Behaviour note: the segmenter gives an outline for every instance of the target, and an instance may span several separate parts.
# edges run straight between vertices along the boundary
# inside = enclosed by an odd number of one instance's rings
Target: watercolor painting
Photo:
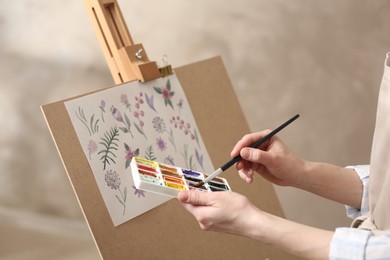
[[[129,165],[133,157],[142,157],[149,160],[162,162],[166,164],[201,171],[206,173],[213,172],[214,168],[198,129],[190,107],[181,85],[175,75],[144,83],[136,82],[127,83],[66,102],[64,102],[82,148],[88,161],[108,211],[115,226],[119,225],[146,212],[151,209],[166,202],[172,198],[137,189],[134,185]]]

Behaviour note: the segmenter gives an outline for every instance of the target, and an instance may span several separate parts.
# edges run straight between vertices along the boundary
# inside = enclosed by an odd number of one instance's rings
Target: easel
[[[80,145],[64,104],[68,99],[42,106],[42,109],[72,185],[101,256],[105,259],[295,259],[285,253],[268,247],[250,239],[218,233],[202,231],[192,216],[176,201],[172,200],[152,210],[117,227],[113,225],[90,168]],[[175,73],[184,89],[203,139],[215,166],[226,162],[228,152],[242,135],[248,133],[249,129],[221,59],[214,58],[175,69]],[[126,26],[116,0],[86,0],[88,8],[114,80],[118,84],[131,80],[148,81],[161,76],[160,72],[171,71],[170,67],[158,69],[155,62],[149,61],[142,45],[134,45]],[[258,178],[253,185],[247,185],[239,178],[233,168],[225,173],[233,190],[246,196],[256,205],[266,211],[281,216],[283,214],[272,185]],[[172,223],[176,227],[171,229]]]
[[[155,79],[161,77],[160,71],[157,67],[156,62],[150,61],[142,44],[134,44],[131,36],[129,32],[118,4],[116,0],[85,0],[90,17],[92,21],[102,49],[111,73],[116,84],[120,84],[125,82],[137,80],[143,82]],[[166,71],[167,67],[161,70]]]

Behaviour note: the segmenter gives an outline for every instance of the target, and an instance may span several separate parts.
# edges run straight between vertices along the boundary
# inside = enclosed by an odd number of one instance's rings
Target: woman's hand
[[[245,236],[253,237],[252,231],[254,230],[256,224],[255,223],[259,221],[259,215],[261,211],[257,208],[244,196],[234,192],[213,192],[191,191],[181,191],[178,196],[179,200],[183,205],[196,219],[203,230],[216,231]]]
[[[291,152],[291,150],[276,136],[273,137],[258,148],[249,148],[253,143],[270,133],[270,129],[264,131],[245,135],[241,140],[237,142],[230,155],[234,157],[240,154],[242,158],[236,165],[236,166],[241,178],[245,180],[248,184],[252,182],[254,173],[257,172],[266,179],[275,184],[283,186],[295,186],[304,180],[302,175],[306,162]]]

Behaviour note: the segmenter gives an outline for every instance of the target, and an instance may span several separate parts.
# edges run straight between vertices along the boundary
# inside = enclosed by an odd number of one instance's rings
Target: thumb
[[[178,200],[183,203],[190,204],[198,206],[206,206],[210,204],[207,199],[207,193],[199,191],[189,191],[185,190],[187,191],[181,191],[178,195]]]
[[[251,148],[247,147],[248,148],[243,148],[240,152],[241,157],[245,160],[255,163],[263,164],[264,165],[268,165],[270,161],[270,157],[269,153],[260,149],[255,148]]]

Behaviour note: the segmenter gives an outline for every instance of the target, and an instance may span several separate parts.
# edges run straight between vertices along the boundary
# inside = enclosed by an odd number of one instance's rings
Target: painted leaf
[[[131,125],[131,124],[130,120],[126,114],[125,112],[124,114],[126,123],[128,126],[129,128]]]
[[[171,90],[171,84],[169,79],[168,78],[166,85],[167,89],[170,90]]]
[[[159,94],[162,94],[162,92],[161,88],[155,87],[153,87],[155,91]]]
[[[117,128],[115,127],[108,131],[103,135],[105,136],[100,139],[103,141],[98,143],[104,145],[104,149],[98,152],[100,153],[97,154],[102,154],[102,157],[99,159],[102,161],[103,165],[103,170],[105,170],[108,163],[110,166],[110,161],[114,163],[115,165],[115,160],[113,159],[117,157],[113,151],[117,151],[118,150],[118,146],[117,142],[120,140],[117,137],[119,136],[119,132]]]
[[[129,131],[127,128],[123,127],[119,127],[120,130],[125,133],[128,133]]]

